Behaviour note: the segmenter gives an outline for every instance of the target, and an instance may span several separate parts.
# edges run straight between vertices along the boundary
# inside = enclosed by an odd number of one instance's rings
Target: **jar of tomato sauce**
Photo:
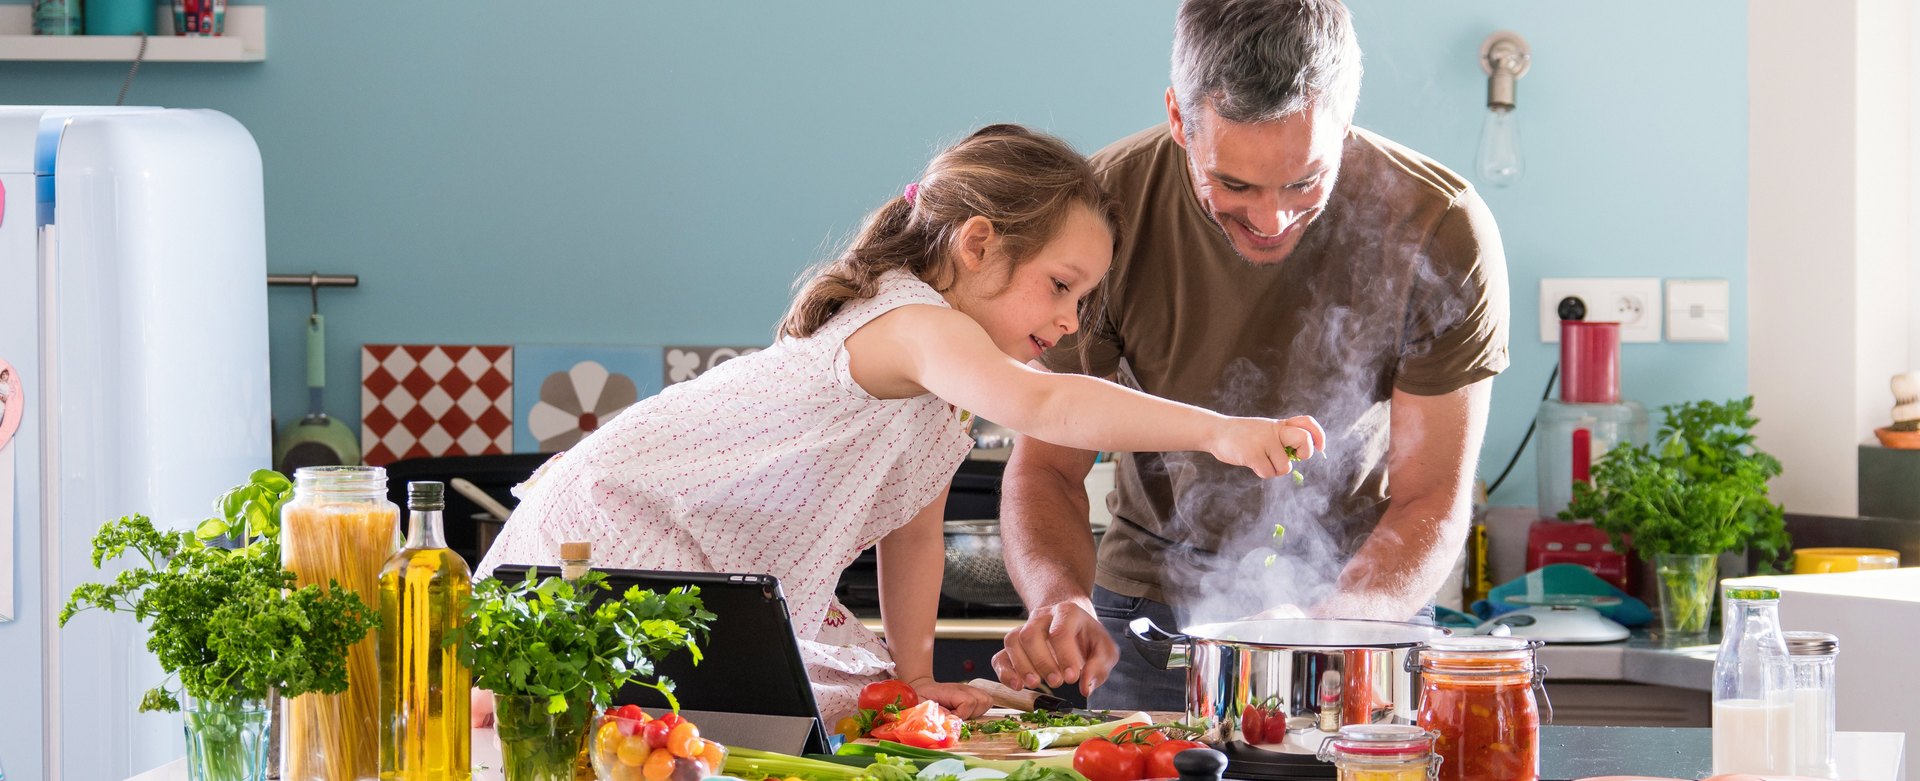
[[[1420,672],[1421,692],[1417,724],[1436,733],[1435,753],[1443,759],[1437,778],[1442,781],[1538,781],[1538,736],[1541,721],[1535,691],[1547,671],[1535,661],[1537,643],[1516,638],[1474,636],[1430,640],[1408,660],[1408,667]]]
[[[1319,758],[1335,765],[1338,781],[1432,781],[1441,762],[1433,753],[1434,735],[1430,731],[1411,725],[1381,724],[1359,724],[1342,727],[1336,735],[1326,738],[1317,754]]]

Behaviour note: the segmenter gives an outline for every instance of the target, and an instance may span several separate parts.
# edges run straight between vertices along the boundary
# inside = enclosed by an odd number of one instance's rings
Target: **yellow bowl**
[[[1900,565],[1899,552],[1889,549],[1859,548],[1809,548],[1794,550],[1794,573],[1799,574],[1846,572],[1865,570],[1894,569]]]

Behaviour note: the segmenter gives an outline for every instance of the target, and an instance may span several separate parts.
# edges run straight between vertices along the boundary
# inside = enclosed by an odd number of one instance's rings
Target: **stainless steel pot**
[[[1188,627],[1180,634],[1168,633],[1142,617],[1128,626],[1135,647],[1152,662],[1186,670],[1186,710],[1189,721],[1205,729],[1200,741],[1233,754],[1248,747],[1270,752],[1313,755],[1324,739],[1345,725],[1375,723],[1413,724],[1417,715],[1418,673],[1407,668],[1408,656],[1424,642],[1450,634],[1448,629],[1418,624],[1367,620],[1283,619],[1215,623]]]

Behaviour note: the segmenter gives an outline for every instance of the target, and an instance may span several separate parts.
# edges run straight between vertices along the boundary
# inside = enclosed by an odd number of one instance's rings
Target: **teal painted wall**
[[[1035,3],[1001,0],[965,3],[560,3],[537,6],[503,3],[405,3],[338,0],[269,3],[270,58],[262,64],[150,64],[142,68],[129,103],[222,109],[250,128],[264,155],[271,269],[360,274],[362,288],[322,293],[330,328],[328,410],[358,424],[358,345],[368,342],[748,343],[766,340],[800,270],[836,245],[868,210],[909,181],[931,152],[983,122],[1018,121],[1054,131],[1087,151],[1161,119],[1174,2]],[[1536,59],[1519,92],[1529,174],[1516,188],[1484,192],[1502,227],[1513,281],[1514,366],[1497,381],[1483,474],[1497,473],[1525,430],[1556,353],[1537,339],[1537,283],[1542,276],[1725,277],[1733,282],[1733,341],[1716,345],[1627,345],[1626,394],[1650,404],[1745,393],[1746,11],[1741,1],[1352,0],[1368,62],[1359,122],[1470,172],[1486,85],[1473,57],[1487,32],[1510,27],[1530,39]],[[111,104],[126,70],[121,64],[0,62],[0,104]],[[284,422],[305,408],[300,331],[309,301],[303,289],[270,292],[275,411]],[[22,778],[37,778],[38,715],[0,693],[0,761]],[[38,674],[37,639],[26,626],[0,625],[0,677]],[[1534,487],[1530,452],[1494,501],[1531,505]],[[37,601],[32,562],[20,562],[18,597]]]

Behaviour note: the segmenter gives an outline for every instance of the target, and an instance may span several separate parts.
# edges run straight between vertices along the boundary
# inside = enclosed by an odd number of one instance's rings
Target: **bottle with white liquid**
[[[1795,758],[1798,775],[1820,778],[1834,778],[1837,774],[1834,751],[1835,717],[1835,664],[1838,648],[1837,638],[1829,633],[1796,631],[1785,633],[1794,675],[1794,726]]]
[[[1767,587],[1728,588],[1724,594],[1723,637],[1715,663],[1712,719],[1713,767],[1714,774],[1740,773],[1789,775],[1795,772],[1793,721],[1793,671],[1778,617],[1778,590]]]

